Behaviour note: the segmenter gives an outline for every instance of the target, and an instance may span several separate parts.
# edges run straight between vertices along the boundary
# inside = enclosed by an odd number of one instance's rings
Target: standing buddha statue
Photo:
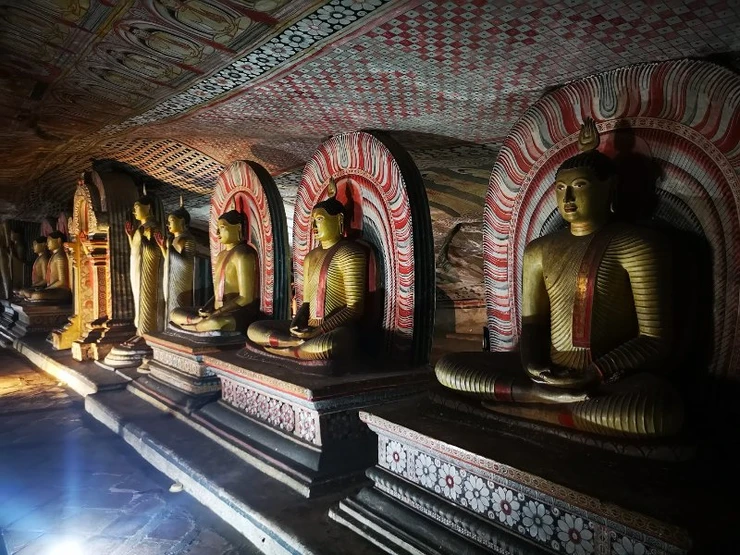
[[[303,360],[323,360],[348,358],[354,354],[358,343],[358,326],[365,314],[368,285],[367,281],[368,259],[367,249],[357,242],[344,237],[344,206],[336,198],[336,186],[332,181],[329,186],[330,198],[315,205],[311,217],[313,231],[320,245],[309,252],[304,261],[304,301],[297,311],[292,321],[269,320],[256,322],[248,328],[248,340],[274,355]]]
[[[183,205],[181,196],[179,208],[168,215],[167,224],[170,235],[165,239],[160,232],[155,232],[155,239],[161,250],[164,260],[164,286],[165,314],[170,315],[174,309],[182,307],[192,307],[194,302],[194,286],[193,282],[196,247],[195,239],[189,230],[190,215]]]
[[[18,291],[18,296],[22,298],[28,298],[31,292],[45,288],[47,285],[46,277],[47,273],[47,268],[50,256],[47,246],[47,237],[41,236],[34,240],[33,245],[34,252],[37,256],[32,268],[31,287]]]
[[[154,238],[159,226],[152,213],[154,201],[144,190],[144,195],[135,202],[133,209],[134,218],[140,223],[136,228],[127,220],[125,227],[131,249],[130,254],[130,280],[134,301],[134,324],[137,330],[137,335],[160,330],[160,320],[163,309],[163,300],[161,292],[161,279],[162,251]]]
[[[41,288],[29,288],[21,291],[21,297],[31,301],[54,302],[58,304],[66,304],[72,302],[72,293],[70,283],[69,262],[63,247],[65,236],[61,231],[53,231],[46,240],[46,245],[51,254],[46,265],[45,278],[45,286]]]
[[[175,308],[169,316],[171,322],[185,331],[198,333],[207,332],[243,332],[249,324],[257,316],[259,304],[258,287],[258,264],[256,251],[243,240],[244,218],[240,212],[232,210],[220,215],[217,221],[217,236],[224,248],[217,257],[213,274],[214,296],[205,306],[196,310],[183,307]]]
[[[599,135],[594,122],[587,118],[578,137],[581,153],[565,161],[557,171],[554,185],[558,209],[570,228],[534,240],[525,247],[523,264],[522,315],[519,362],[508,353],[457,353],[444,356],[434,368],[439,382],[447,388],[484,400],[484,405],[494,411],[604,435],[635,437],[653,437],[677,434],[683,424],[683,406],[677,393],[660,374],[666,374],[671,346],[671,297],[670,250],[664,240],[651,230],[627,224],[610,222],[610,204],[618,171],[609,157],[598,151]]]

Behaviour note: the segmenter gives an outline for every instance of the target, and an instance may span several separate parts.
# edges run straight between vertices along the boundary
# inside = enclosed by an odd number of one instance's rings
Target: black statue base
[[[132,392],[148,400],[163,404],[168,408],[188,414],[208,403],[217,400],[220,396],[220,380],[203,362],[203,356],[210,354],[217,354],[230,349],[237,349],[243,345],[244,335],[240,333],[211,335],[209,340],[181,330],[169,328],[166,332],[145,334],[144,338],[151,351],[151,356],[146,358],[138,368],[138,372],[144,375],[130,385]]]
[[[2,300],[3,313],[0,317],[0,337],[3,342],[10,344],[15,340],[23,337],[30,333],[37,333],[48,332],[61,325],[66,321],[73,311],[73,307],[69,304],[61,305],[53,302],[29,301],[20,299]]]
[[[244,353],[226,352],[204,357],[204,362],[221,380],[222,400],[207,405],[192,414],[192,419],[213,438],[261,470],[286,484],[307,497],[338,489],[350,481],[361,479],[363,470],[375,461],[375,440],[358,417],[359,410],[418,394],[424,391],[432,379],[431,369],[426,367],[389,372],[386,367],[379,367],[373,372],[357,373],[354,368],[346,368],[340,376],[320,376],[304,372],[292,361],[284,361],[283,366],[262,358],[243,357]]]

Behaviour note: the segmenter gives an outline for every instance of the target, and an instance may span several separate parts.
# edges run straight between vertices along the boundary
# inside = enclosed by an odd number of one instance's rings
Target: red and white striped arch
[[[391,331],[395,349],[406,350],[413,340],[414,320],[415,280],[413,231],[409,197],[400,167],[388,148],[372,134],[363,131],[336,135],[321,145],[304,169],[296,200],[293,228],[293,255],[296,298],[298,305],[303,301],[303,261],[308,252],[316,246],[311,231],[311,212],[316,203],[326,199],[329,179],[334,178],[339,189],[338,199],[352,198],[354,203],[352,229],[364,231],[363,238],[373,244],[369,231],[378,239],[379,244],[374,244],[379,265],[383,268],[384,282],[381,286],[385,291],[384,302],[383,329]]]
[[[259,259],[260,285],[260,311],[268,316],[273,314],[273,308],[275,284],[275,246],[272,220],[264,187],[253,166],[258,166],[255,162],[243,161],[236,161],[226,168],[219,176],[211,197],[209,229],[212,268],[215,268],[215,260],[223,248],[217,237],[217,217],[230,210],[237,210],[246,216],[247,226],[245,240],[256,249]]]
[[[484,245],[487,309],[492,351],[513,350],[519,337],[522,258],[525,245],[538,235],[548,217],[557,208],[552,187],[556,170],[563,161],[577,153],[576,143],[581,123],[587,115],[593,117],[602,135],[602,149],[609,155],[610,136],[625,123],[631,127],[638,142],[645,147],[663,172],[658,188],[680,198],[700,224],[712,251],[715,304],[714,309],[715,352],[710,372],[716,376],[740,374],[740,327],[738,319],[738,301],[740,294],[740,76],[713,64],[697,61],[683,60],[660,63],[636,65],[611,71],[571,83],[545,96],[528,110],[506,138],[492,172],[486,199]]]

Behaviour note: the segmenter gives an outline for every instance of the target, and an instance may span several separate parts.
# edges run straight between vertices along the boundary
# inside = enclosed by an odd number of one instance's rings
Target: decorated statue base
[[[130,385],[137,395],[147,397],[165,405],[169,408],[188,413],[219,397],[221,388],[220,380],[203,362],[204,355],[216,354],[229,349],[235,350],[243,345],[244,335],[239,333],[213,335],[194,334],[169,328],[165,333],[145,334],[144,338],[152,351],[151,358],[145,359],[138,371],[145,374]]]
[[[61,305],[38,302],[19,301],[3,301],[3,313],[0,319],[0,332],[7,339],[11,340],[23,337],[29,333],[48,332],[65,322],[73,310],[72,305]]]
[[[130,320],[108,320],[104,318],[98,321],[94,321],[87,326],[81,338],[73,341],[71,345],[72,356],[75,360],[82,361],[88,360],[103,361],[113,348],[132,336],[136,332],[135,328]],[[63,338],[64,330],[59,330],[59,334],[55,331],[52,335],[52,344],[56,345],[57,337]]]
[[[524,435],[519,428],[496,424],[477,415],[461,412],[424,399],[361,411],[360,418],[377,434],[378,464],[366,473],[375,484],[340,503],[329,516],[395,553],[444,552],[487,553],[624,553],[687,554],[691,544],[687,533],[675,523],[688,524],[692,514],[686,496],[687,469],[679,464],[624,457],[530,430]]]
[[[362,471],[374,462],[374,439],[357,415],[359,410],[407,397],[424,391],[434,377],[428,367],[391,372],[388,364],[371,372],[353,373],[354,363],[345,363],[350,367],[340,376],[320,376],[303,372],[297,364],[285,359],[280,363],[256,357],[244,350],[204,356],[204,362],[221,381],[222,398],[216,403],[208,404],[192,414],[193,419],[215,439],[264,472],[280,480],[307,497],[334,489],[360,476]]]
[[[152,353],[144,338],[138,335],[134,335],[122,343],[111,348],[103,360],[96,359],[98,364],[103,367],[114,370],[121,368],[132,368],[139,367],[145,358],[151,356]]]

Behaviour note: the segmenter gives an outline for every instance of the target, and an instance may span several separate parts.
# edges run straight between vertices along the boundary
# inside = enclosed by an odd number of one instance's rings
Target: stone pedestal
[[[2,299],[0,302],[0,306],[2,310],[0,313],[0,333],[8,334],[10,330],[15,324],[17,317],[16,313],[12,306],[12,300]]]
[[[152,351],[151,358],[145,360],[138,371],[149,373],[141,377],[132,384],[132,390],[139,396],[152,398],[172,409],[189,414],[205,404],[215,400],[220,396],[221,384],[217,376],[204,363],[204,355],[216,355],[227,350],[235,350],[243,345],[244,337],[241,333],[236,337],[212,338],[208,341],[197,341],[193,337],[171,330],[161,333],[145,334],[144,338]]]
[[[691,473],[685,465],[620,456],[532,430],[523,435],[518,425],[495,424],[476,415],[458,411],[425,399],[414,403],[402,403],[361,412],[359,417],[377,434],[378,464],[366,473],[374,484],[331,509],[330,516],[392,553],[511,553],[650,553],[655,555],[687,553],[692,543],[684,527],[692,521]]]
[[[312,375],[301,372],[300,366],[286,360],[284,365],[250,356],[244,351],[204,356],[204,362],[221,380],[222,398],[216,403],[208,404],[192,414],[193,420],[202,430],[256,467],[308,497],[325,493],[361,477],[361,472],[375,461],[374,439],[357,415],[360,410],[423,392],[433,377],[429,367],[391,372],[391,367],[333,377]]]
[[[48,332],[65,322],[73,310],[72,305],[58,305],[17,301],[2,301],[3,312],[0,318],[1,334],[9,342],[22,337],[29,333]]]

